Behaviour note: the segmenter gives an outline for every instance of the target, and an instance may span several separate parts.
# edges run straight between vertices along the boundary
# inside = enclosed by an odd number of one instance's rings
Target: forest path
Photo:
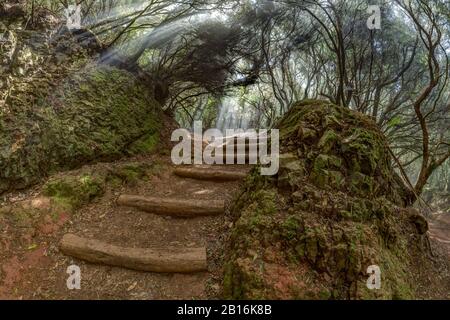
[[[236,165],[216,166],[173,166],[169,157],[153,156],[141,161],[155,164],[151,175],[134,183],[107,189],[101,197],[73,212],[52,212],[41,217],[33,224],[21,217],[14,217],[0,213],[0,298],[5,299],[208,299],[220,297],[222,268],[220,255],[224,237],[231,226],[222,209],[217,212],[215,208],[227,208],[249,167]],[[153,200],[149,204],[155,205],[154,199],[161,200],[155,204],[180,205],[179,200],[192,206],[214,204],[211,214],[197,216],[191,209],[188,216],[179,217],[176,210],[156,213],[138,207],[118,205],[117,200],[124,195]],[[61,241],[69,233],[83,240],[97,240],[92,248],[82,243],[79,248],[86,258],[89,254],[86,248],[95,251],[96,263],[103,259],[106,264],[93,263],[66,255],[61,250]],[[450,257],[450,214],[443,214],[430,221],[430,236],[445,245]],[[80,266],[81,272],[81,290],[69,290],[67,286],[67,268],[72,265]],[[32,200],[36,206],[48,206],[46,199],[40,197],[40,187],[21,197],[19,202]],[[140,251],[135,248],[157,250],[150,252],[150,258],[157,262],[149,265],[166,268],[165,272],[147,272],[152,269],[142,268],[142,259],[148,267],[148,251]],[[78,173],[100,169],[110,164],[99,164],[83,167]],[[134,159],[121,160],[121,164],[134,163]],[[165,258],[166,264],[157,259],[159,252]],[[167,270],[174,266],[188,269],[176,270]],[[172,255],[167,258],[169,251]]]
[[[447,252],[450,258],[450,212],[442,212],[440,213],[434,214],[432,218],[429,222],[430,237],[443,245]]]
[[[35,229],[31,240],[36,247],[21,243],[21,254],[16,253],[7,257],[2,264],[5,281],[0,286],[0,298],[47,299],[204,299],[217,297],[220,289],[221,266],[217,265],[221,234],[227,228],[224,210],[249,168],[241,165],[207,166],[173,166],[169,157],[159,157],[160,170],[148,179],[140,180],[134,185],[125,185],[118,189],[110,189],[100,198],[53,224],[51,230]],[[195,214],[195,207],[191,209],[191,214],[183,216],[128,206],[118,205],[117,200],[124,195],[138,196],[144,199],[153,198],[170,205],[176,199],[181,213],[186,209],[184,203],[206,207],[210,203],[221,204],[221,210],[212,214]],[[79,266],[81,271],[81,290],[71,290],[67,289],[67,268],[71,265]],[[183,171],[196,172],[207,172],[206,176],[195,179],[183,176]],[[17,244],[11,241],[9,247]],[[161,272],[146,272],[141,270],[154,271]],[[63,251],[73,256],[65,255]]]

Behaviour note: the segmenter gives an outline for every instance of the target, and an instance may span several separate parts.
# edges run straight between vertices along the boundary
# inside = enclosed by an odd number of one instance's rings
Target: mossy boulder
[[[128,162],[112,164],[104,164],[88,165],[76,170],[59,173],[53,176],[43,185],[42,194],[50,199],[64,208],[72,211],[77,209],[84,205],[89,203],[104,195],[105,190],[119,188],[124,185],[134,185],[154,174],[160,169],[160,165],[157,161],[153,163],[146,160],[144,161]]]
[[[336,189],[354,196],[371,198],[386,197],[394,203],[400,205],[406,203],[409,193],[391,167],[391,161],[385,137],[375,123],[363,114],[322,101],[306,100],[294,104],[277,125],[280,130],[282,152],[287,152],[295,154],[306,161],[306,169],[309,173],[311,182],[318,184],[320,188],[329,185],[329,189]],[[344,183],[340,179],[345,179]]]
[[[88,203],[95,198],[102,195],[105,189],[105,178],[99,175],[97,176],[86,174],[79,176],[70,176],[57,177],[52,179],[46,183],[43,189],[43,194],[51,198],[68,209],[75,209],[84,204]]]
[[[162,117],[160,105],[154,100],[151,90],[131,73],[108,66],[95,64],[80,58],[71,62],[72,69],[64,69],[64,76],[48,74],[32,83],[17,83],[0,114],[0,193],[12,189],[24,188],[39,181],[48,174],[61,170],[73,169],[85,163],[101,160],[112,160],[128,154],[149,153],[153,151],[158,143]]]
[[[374,122],[362,114],[322,101],[303,101],[294,105],[278,124],[281,140],[280,170],[276,176],[260,176],[258,167],[251,172],[231,208],[233,227],[226,248],[223,287],[224,298],[249,299],[370,299],[416,298],[417,283],[414,275],[416,266],[427,262],[424,246],[426,225],[404,207],[406,190],[393,171],[385,138]],[[368,277],[367,268],[372,265],[380,266],[382,282],[380,290],[370,290],[366,284]]]

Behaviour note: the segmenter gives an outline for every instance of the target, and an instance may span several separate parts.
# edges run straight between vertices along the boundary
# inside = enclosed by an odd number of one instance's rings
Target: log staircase
[[[163,244],[159,247],[145,248],[123,247],[107,243],[94,239],[83,238],[73,234],[64,234],[59,247],[63,254],[92,263],[126,268],[140,271],[170,273],[187,273],[207,271],[207,247],[171,247]],[[151,214],[171,216],[176,219],[200,218],[210,215],[220,215],[225,213],[225,201],[212,199],[206,200],[155,197],[151,195],[142,196],[122,194],[118,197],[116,205],[122,207],[131,207]],[[241,180],[246,176],[249,170],[249,164],[239,166],[213,165],[181,165],[174,168],[173,174],[184,179],[209,180],[218,183]],[[243,150],[236,143],[234,151]],[[247,144],[245,150],[249,149]]]

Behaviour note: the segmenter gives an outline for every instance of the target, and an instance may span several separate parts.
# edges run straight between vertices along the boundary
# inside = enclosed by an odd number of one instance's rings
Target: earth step
[[[227,170],[219,168],[209,167],[179,167],[174,170],[174,172],[177,176],[202,180],[227,181],[231,181],[244,179],[247,175],[249,171],[235,170]]]
[[[135,207],[144,211],[156,214],[165,215],[184,217],[192,217],[223,214],[225,210],[225,200],[205,200],[191,199],[187,200],[181,199],[164,199],[153,197],[148,197],[132,195],[120,195],[117,201],[117,204],[123,206]]]
[[[207,271],[207,259],[205,247],[189,248],[170,247],[164,248],[141,248],[121,247],[113,245],[97,240],[84,238],[71,234],[65,234],[60,243],[60,249],[64,254],[93,263],[122,267],[135,270],[152,272],[175,273],[187,273],[203,271]]]

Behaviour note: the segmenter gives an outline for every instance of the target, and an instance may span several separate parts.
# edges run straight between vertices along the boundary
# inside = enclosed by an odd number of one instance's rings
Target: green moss
[[[46,183],[43,189],[43,194],[53,198],[58,204],[75,209],[84,204],[103,194],[104,190],[104,181],[98,178],[88,175],[84,175],[80,177],[76,176],[66,176],[59,178],[54,178]]]
[[[325,131],[325,132],[320,139],[317,145],[321,150],[321,152],[326,153],[332,152],[330,151],[337,146],[338,142],[341,140],[338,134],[337,134],[332,130],[330,129]]]
[[[315,185],[323,189],[331,188],[339,190],[341,189],[345,181],[343,174],[339,171],[333,170],[314,170],[311,174],[310,179]]]
[[[374,179],[359,172],[356,172],[351,175],[349,179],[350,191],[354,194],[362,196],[366,196],[370,197],[375,194],[375,189],[376,187]]]
[[[342,166],[342,159],[336,156],[320,154],[316,158],[314,164],[314,170],[331,169],[340,169]]]
[[[140,139],[132,143],[128,149],[129,153],[132,154],[145,154],[152,153],[155,149],[159,141],[159,133],[155,133],[146,135]]]
[[[280,233],[285,239],[289,241],[294,239],[297,238],[302,229],[302,223],[301,219],[297,216],[295,215],[291,215],[293,216],[289,216],[286,220],[282,222],[281,227],[281,233]]]
[[[20,210],[13,210],[12,213],[12,217],[16,226],[23,227],[30,227],[32,226],[33,216],[33,212],[29,210],[25,210],[24,209]]]
[[[131,183],[131,184],[135,183],[140,179],[144,178],[148,173],[150,169],[151,171],[152,166],[145,163],[130,163],[118,166],[112,170],[108,175],[108,182],[112,182],[114,184],[127,183]]]
[[[234,293],[233,295],[234,290],[234,286],[233,281],[234,277],[233,276],[232,264],[231,263],[227,263],[224,267],[224,275],[222,283],[223,291],[223,296],[227,299],[233,299]]]
[[[253,269],[242,269],[243,262],[239,262],[237,266],[230,262],[224,266],[225,274],[223,280],[223,297],[226,299],[231,299],[235,300],[240,299],[263,299],[266,295],[264,288],[264,281],[260,275],[260,271]]]

